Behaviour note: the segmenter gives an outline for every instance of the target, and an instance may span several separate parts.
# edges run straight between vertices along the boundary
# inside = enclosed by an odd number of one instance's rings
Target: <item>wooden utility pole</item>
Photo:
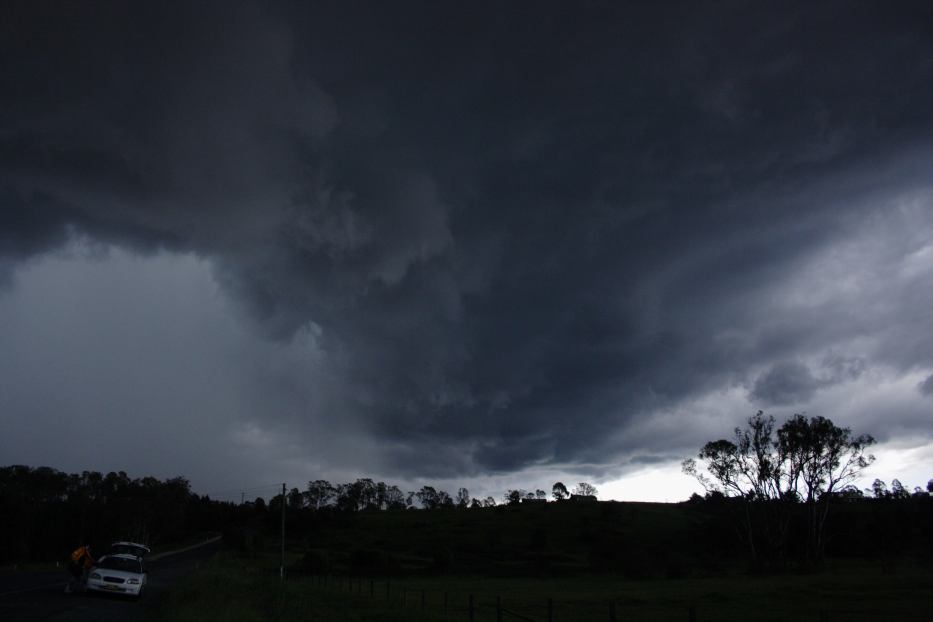
[[[286,484],[282,483],[282,495],[281,502],[282,506],[281,529],[281,555],[280,576],[280,580],[284,582],[285,574],[284,566],[285,564],[285,516],[286,494]]]

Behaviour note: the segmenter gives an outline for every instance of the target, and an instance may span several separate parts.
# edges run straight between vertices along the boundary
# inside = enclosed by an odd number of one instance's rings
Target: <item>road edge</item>
[[[145,561],[156,561],[166,557],[186,552],[221,540],[223,535],[218,535],[206,540],[184,548],[163,552],[153,555],[147,556]]]

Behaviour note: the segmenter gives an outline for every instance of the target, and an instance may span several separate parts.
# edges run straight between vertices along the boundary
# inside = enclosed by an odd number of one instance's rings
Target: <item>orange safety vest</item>
[[[81,546],[73,552],[70,557],[72,562],[77,565],[81,563],[82,558],[84,558],[84,562],[83,565],[88,568],[92,565],[91,557],[87,550],[85,546]]]

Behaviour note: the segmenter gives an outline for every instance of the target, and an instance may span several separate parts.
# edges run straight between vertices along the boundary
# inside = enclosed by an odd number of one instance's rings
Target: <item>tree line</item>
[[[862,491],[854,487],[848,487],[843,493],[853,498],[861,498],[870,496],[879,500],[887,499],[900,500],[910,498],[919,498],[933,495],[933,479],[928,480],[925,490],[919,486],[915,486],[911,492],[897,479],[893,479],[890,490],[882,479],[875,479],[871,488]]]
[[[276,495],[267,502],[261,498],[239,504],[216,500],[193,493],[188,480],[181,476],[162,480],[153,477],[131,478],[123,471],[103,474],[95,471],[69,474],[52,468],[13,465],[0,468],[0,564],[58,559],[78,545],[87,543],[103,547],[115,540],[139,541],[155,546],[178,542],[199,533],[225,530],[232,525],[249,525],[273,528],[282,507],[282,494]],[[473,498],[466,488],[460,487],[455,494],[427,485],[415,491],[403,492],[399,487],[361,477],[352,483],[333,485],[322,479],[310,481],[304,491],[294,487],[286,494],[285,501],[291,520],[299,523],[311,513],[319,511],[341,514],[378,510],[389,511],[424,509],[493,507],[499,505],[493,497]],[[541,498],[542,490],[531,493],[519,489],[507,491],[502,500],[506,504],[520,503],[524,499]],[[562,483],[556,482],[552,494],[556,501],[571,495]],[[573,491],[578,494],[595,494],[595,487],[582,482]]]
[[[397,486],[375,481],[369,478],[360,478],[353,482],[334,485],[323,479],[310,481],[304,491],[292,487],[287,496],[287,503],[290,508],[319,510],[331,508],[343,511],[359,511],[458,508],[462,509],[471,508],[494,507],[498,504],[495,497],[473,498],[467,488],[461,487],[452,495],[441,489],[426,485],[415,491],[404,492]],[[595,496],[598,490],[591,484],[582,481],[571,491],[561,482],[555,482],[552,487],[551,496],[555,502],[567,499],[573,495],[582,496]],[[543,490],[527,491],[523,489],[508,489],[501,500],[506,504],[518,504],[524,501],[546,501],[549,495]]]
[[[234,510],[232,504],[223,504],[192,493],[188,481],[182,477],[160,480],[154,477],[130,478],[123,471],[104,474],[92,471],[69,474],[51,468],[14,465],[0,468],[0,563],[60,559],[79,544],[105,546],[114,540],[132,540],[157,545],[183,540],[198,532],[216,529]]]

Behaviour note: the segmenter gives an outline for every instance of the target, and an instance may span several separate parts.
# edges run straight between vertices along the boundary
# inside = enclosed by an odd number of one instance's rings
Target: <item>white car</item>
[[[101,557],[90,570],[87,582],[87,590],[129,595],[137,598],[143,593],[147,580],[147,573],[145,563],[140,557],[129,554],[112,554]]]

